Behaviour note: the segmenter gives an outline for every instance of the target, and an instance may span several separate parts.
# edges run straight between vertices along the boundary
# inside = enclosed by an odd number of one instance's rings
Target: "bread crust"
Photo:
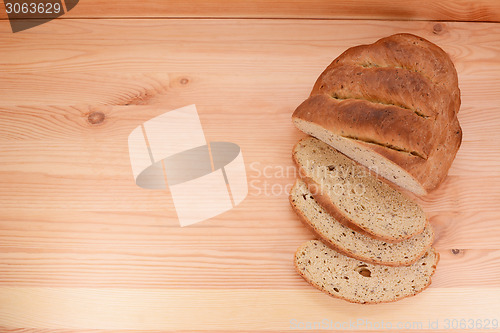
[[[297,250],[294,255],[294,266],[297,273],[308,283],[317,289],[327,294],[332,297],[344,300],[352,303],[368,305],[372,304],[389,303],[401,300],[402,299],[415,296],[419,294],[430,286],[432,282],[432,277],[435,273],[438,264],[440,260],[440,254],[433,247],[432,249],[436,256],[436,261],[433,266],[433,270],[429,277],[429,281],[426,286],[425,286],[415,294],[393,299],[389,301],[369,302],[371,301],[364,302],[360,302],[354,301],[338,295],[335,295],[324,289],[319,286],[312,281],[308,280],[304,274],[300,270],[297,265],[295,258],[305,245],[306,243],[302,244]]]
[[[357,46],[347,50],[332,62],[319,77],[312,90],[310,97],[297,108],[292,117],[295,123],[300,120],[320,126],[333,135],[338,135],[373,151],[382,159],[388,160],[397,165],[421,186],[421,190],[413,190],[415,194],[424,195],[438,187],[444,180],[460,146],[462,138],[462,132],[457,116],[460,106],[460,93],[457,73],[449,56],[438,46],[420,37],[409,34],[397,34],[379,40],[373,44]]]
[[[341,248],[335,244],[330,240],[322,235],[320,231],[312,225],[310,221],[296,206],[293,202],[290,194],[289,201],[292,208],[299,218],[299,219],[307,229],[311,231],[318,239],[322,241],[331,248],[336,251],[344,255],[369,263],[393,267],[402,266],[409,266],[413,264],[421,258],[429,249],[432,245],[435,235],[433,231],[432,238],[429,246],[419,253],[415,259],[407,262],[385,262],[381,260],[373,259],[368,258],[360,256],[344,248]],[[352,230],[368,235],[373,238],[375,238],[372,235],[368,234],[361,229],[353,225]],[[296,183],[299,181],[297,179]]]

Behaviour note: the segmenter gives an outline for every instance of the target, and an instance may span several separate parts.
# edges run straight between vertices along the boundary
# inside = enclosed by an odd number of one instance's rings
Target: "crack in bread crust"
[[[376,145],[387,148],[388,149],[400,152],[405,153],[421,158],[425,160],[426,158],[415,151],[411,151],[405,150],[405,149],[390,145],[377,142],[376,141],[364,140],[354,136],[342,136],[342,137],[353,140],[370,144]]]
[[[350,97],[346,96],[340,97],[339,95],[335,94],[333,96],[329,96],[332,98],[340,101],[347,100],[361,100],[376,104],[379,104],[389,106],[394,106],[414,112],[417,116],[428,119],[430,117],[425,115],[421,113],[417,110],[409,108],[403,105],[391,103],[384,102],[376,100],[356,97]]]

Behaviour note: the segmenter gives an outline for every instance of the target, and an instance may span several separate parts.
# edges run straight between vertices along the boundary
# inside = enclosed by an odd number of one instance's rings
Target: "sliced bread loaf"
[[[347,50],[330,64],[317,80],[309,97],[295,111],[292,118],[297,128],[324,141],[359,163],[372,168],[384,178],[419,195],[423,195],[437,187],[444,180],[461,144],[462,132],[457,116],[461,104],[457,72],[448,54],[436,45],[418,36],[407,34],[396,34],[379,40],[373,44],[356,46]]]
[[[338,251],[351,257],[368,262],[392,266],[411,265],[424,255],[430,248],[432,244],[434,233],[429,223],[423,232],[409,239],[396,243],[389,243],[384,241],[378,240],[350,228],[340,223],[326,212],[317,202],[313,197],[306,185],[302,180],[297,180],[292,189],[289,197],[291,205],[302,221],[306,226],[314,232],[326,243]]]
[[[345,156],[327,144],[313,137],[308,137],[298,142],[293,150],[293,158],[299,169],[300,176],[306,183],[313,196],[326,211],[342,224],[349,226],[354,225],[378,239],[390,242],[398,242],[422,233],[427,224],[427,220],[422,208],[409,198],[382,181],[373,176],[363,167]]]
[[[348,257],[337,252],[318,240],[305,242],[295,253],[295,266],[299,274],[308,282],[320,290],[332,296],[344,299],[351,302],[360,303],[378,303],[395,301],[402,298],[415,295],[430,285],[432,276],[439,260],[439,254],[432,248],[421,258],[411,266],[392,267],[370,264]]]

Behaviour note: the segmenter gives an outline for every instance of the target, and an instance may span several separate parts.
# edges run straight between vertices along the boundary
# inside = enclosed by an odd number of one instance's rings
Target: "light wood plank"
[[[348,47],[364,43],[370,43],[381,37],[404,31],[419,34],[437,43],[451,54],[459,71],[464,107],[492,108],[491,100],[496,98],[500,83],[496,79],[500,71],[497,53],[500,43],[496,37],[500,30],[497,25],[484,23],[443,23],[443,34],[433,35],[433,22],[405,22],[357,21],[355,25],[348,21],[266,20],[142,20],[138,21],[116,20],[61,20],[21,34],[12,34],[7,23],[1,22],[0,29],[3,33],[0,48],[2,54],[1,93],[9,97],[0,105],[37,104],[66,105],[103,103],[110,104],[164,103],[176,96],[176,101],[187,100],[220,107],[220,95],[225,96],[228,107],[269,105],[274,108],[294,108],[306,96],[319,73],[337,56]]]
[[[132,18],[155,17],[188,17],[201,18],[205,17],[272,18],[310,18],[333,19],[367,19],[390,20],[429,20],[464,21],[500,21],[500,4],[494,0],[478,0],[473,2],[465,0],[447,0],[438,2],[429,0],[418,1],[414,0],[396,0],[389,3],[384,0],[364,0],[361,4],[354,0],[333,1],[323,0],[286,0],[276,1],[254,0],[234,0],[230,1],[214,0],[191,0],[187,1],[171,0],[167,2],[159,0],[133,1],[118,1],[86,0],[81,2],[72,10],[62,18],[121,18],[128,17]],[[6,19],[6,13],[1,11],[0,19]]]
[[[9,308],[0,316],[0,322],[7,327],[69,328],[84,329],[201,330],[238,330],[242,327],[247,330],[290,330],[295,326],[293,320],[297,322],[332,321],[332,325],[340,325],[344,322],[362,320],[364,325],[358,325],[358,329],[369,329],[367,321],[390,322],[394,325],[419,322],[422,328],[426,328],[429,320],[440,320],[442,328],[444,318],[475,319],[496,318],[500,312],[500,305],[497,300],[500,296],[500,288],[466,288],[432,289],[413,298],[394,303],[372,306],[349,304],[337,299],[333,299],[316,290],[308,289],[273,290],[234,290],[228,291],[199,289],[185,290],[159,289],[152,290],[115,288],[106,290],[89,288],[48,288],[2,287],[0,291],[0,302],[9,302]],[[224,313],[225,320],[221,322],[220,313]]]
[[[4,212],[1,224],[0,249],[2,254],[0,283],[4,285],[45,286],[90,286],[107,288],[115,286],[153,288],[157,287],[196,288],[290,288],[304,285],[303,281],[294,271],[291,259],[297,247],[314,236],[303,227],[284,201],[274,212],[267,211],[250,217],[251,211],[237,209],[192,228],[179,228],[174,217],[167,218],[161,215],[124,212],[81,212],[71,217],[71,212],[43,210],[32,212]],[[496,286],[500,284],[500,251],[497,240],[498,232],[492,227],[495,223],[475,225],[476,220],[467,220],[459,224],[445,219],[443,225],[436,226],[437,240],[435,245],[441,254],[441,260],[432,287]],[[482,230],[479,234],[468,232],[473,229]],[[254,202],[248,208],[258,207],[258,203]],[[475,242],[476,250],[467,247]],[[475,241],[469,243],[466,236]]]
[[[90,106],[85,108],[30,108],[26,107],[7,109],[0,115],[0,124],[4,130],[0,144],[4,152],[0,167],[0,171],[5,177],[0,203],[6,208],[39,209],[62,209],[120,211],[153,211],[164,212],[172,205],[167,191],[149,191],[137,187],[132,180],[127,142],[128,133],[144,121],[169,109],[156,107],[107,107],[94,109]],[[259,109],[264,116],[248,116],[254,112],[252,108],[242,109],[236,114],[226,107],[216,108],[202,106],[198,108],[209,140],[237,142],[242,148],[246,164],[251,197],[256,197],[260,206],[267,206],[274,210],[286,199],[287,192],[297,175],[290,157],[291,146],[302,136],[290,123],[290,110],[273,110],[267,107]],[[457,168],[452,167],[449,177],[439,189],[420,200],[427,212],[431,215],[437,212],[450,212],[458,215],[470,212],[481,213],[496,212],[500,196],[498,174],[499,133],[500,121],[494,110],[479,113],[475,110],[465,109],[463,113],[464,143],[456,159]],[[106,116],[102,125],[93,125],[88,122],[88,114],[101,109]],[[470,126],[467,120],[472,118],[469,113],[478,114]],[[477,118],[484,119],[480,126]]]

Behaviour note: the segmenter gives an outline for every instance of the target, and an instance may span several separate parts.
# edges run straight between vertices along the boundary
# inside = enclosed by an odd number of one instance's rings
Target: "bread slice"
[[[356,230],[353,230],[340,223],[326,212],[317,202],[313,197],[306,185],[302,180],[297,180],[292,189],[289,197],[291,205],[304,224],[323,240],[328,245],[338,251],[351,257],[367,262],[392,266],[411,265],[424,255],[430,248],[433,242],[434,234],[431,226],[429,223],[422,233],[406,240],[396,243],[390,243],[372,238]]]
[[[318,240],[305,242],[295,253],[295,267],[299,274],[308,282],[318,289],[332,296],[356,303],[369,304],[395,301],[405,297],[416,295],[430,285],[432,276],[439,260],[439,254],[432,248],[421,258],[411,266],[391,267],[371,264],[348,257],[337,252]]]
[[[293,158],[299,169],[300,176],[306,183],[313,196],[328,213],[341,223],[348,226],[354,225],[378,239],[391,242],[398,242],[422,233],[427,224],[427,220],[423,209],[409,198],[382,181],[373,176],[364,168],[322,141],[312,137],[308,137],[298,142],[293,150]]]
[[[421,37],[409,34],[396,34],[379,40],[372,44],[352,47],[335,59],[318,78],[308,99],[299,105],[292,116],[292,120],[298,129],[327,143],[361,164],[373,169],[383,177],[401,187],[420,195],[424,195],[439,186],[444,180],[461,144],[462,132],[457,116],[461,104],[457,72],[448,54],[436,45]]]

